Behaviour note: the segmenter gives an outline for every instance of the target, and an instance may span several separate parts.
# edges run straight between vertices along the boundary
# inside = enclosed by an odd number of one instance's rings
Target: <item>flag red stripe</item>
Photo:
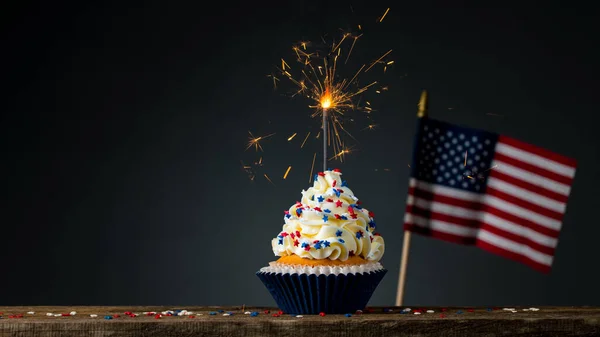
[[[436,231],[416,225],[408,223],[404,223],[404,229],[421,235],[430,237],[453,243],[456,243],[466,245],[475,245],[475,238],[471,237],[467,237],[459,236],[442,232]]]
[[[483,207],[483,203],[458,199],[434,193],[413,187],[410,187],[408,194],[418,198],[423,199],[429,201],[433,201],[463,208],[474,210],[478,210]]]
[[[487,205],[484,209],[485,212],[496,216],[500,218],[508,221],[528,228],[541,234],[554,238],[558,238],[559,234],[559,231],[546,227],[526,219],[521,218],[510,213],[508,213],[497,208],[493,207],[493,205]]]
[[[406,209],[406,213],[409,213],[421,217],[433,220],[443,221],[449,223],[470,228],[479,228],[480,222],[477,220],[466,219],[445,214],[433,212],[429,210],[413,205],[407,205]]]
[[[576,160],[565,156],[560,155],[534,145],[528,144],[510,137],[500,135],[498,139],[498,143],[501,143],[515,147],[523,150],[546,158],[568,166],[575,168],[577,164]]]
[[[553,200],[566,204],[568,200],[568,196],[551,191],[542,187],[514,177],[506,174],[498,170],[492,170],[489,177],[493,177],[529,191],[546,197]]]
[[[525,162],[519,160],[501,153],[496,152],[494,158],[494,159],[513,166],[518,168],[541,176],[548,179],[567,185],[571,185],[573,181],[573,178],[561,175],[556,173]],[[502,166],[503,165],[499,164],[497,169],[493,169],[492,171],[502,171]]]
[[[481,230],[485,230],[496,235],[520,244],[525,245],[541,253],[553,256],[555,251],[555,247],[549,247],[538,243],[525,236],[519,235],[509,232],[503,230],[486,223],[482,223]]]
[[[546,274],[550,272],[551,267],[547,265],[541,264],[525,256],[512,252],[508,251],[484,241],[480,240],[476,241],[476,246],[491,253],[522,263],[538,271]]]
[[[508,193],[501,191],[490,186],[487,186],[486,193],[488,195],[493,196],[519,207],[524,208],[528,210],[549,218],[559,221],[561,221],[564,215],[541,206],[537,205]]]

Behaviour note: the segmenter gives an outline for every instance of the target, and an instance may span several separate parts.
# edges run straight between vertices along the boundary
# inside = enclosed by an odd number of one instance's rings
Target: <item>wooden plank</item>
[[[311,316],[295,317],[284,314],[278,317],[271,316],[279,310],[271,308],[211,307],[88,307],[1,307],[0,336],[38,336],[42,337],[73,336],[104,336],[121,337],[144,336],[240,336],[244,337],[265,336],[300,336],[326,333],[327,337],[336,336],[507,336],[600,336],[600,307],[540,307],[538,311],[523,311],[524,308],[515,307],[516,313],[500,309],[496,310],[485,308],[446,308],[424,308],[421,315],[415,315],[414,310],[409,313],[401,313],[401,308],[375,308],[360,315],[354,313],[350,318],[342,315]],[[160,312],[179,309],[185,309],[193,312],[194,317],[182,316],[164,316],[158,319],[153,316],[142,315],[143,312]],[[76,310],[76,315],[56,317],[45,315],[49,313],[58,314],[69,313]],[[125,312],[138,313],[138,317],[124,316]],[[247,315],[243,311],[260,312],[257,316]],[[97,314],[98,318],[91,318],[89,314]],[[111,315],[110,321],[103,318]],[[232,315],[222,316],[230,311]],[[426,313],[431,309],[435,313]]]

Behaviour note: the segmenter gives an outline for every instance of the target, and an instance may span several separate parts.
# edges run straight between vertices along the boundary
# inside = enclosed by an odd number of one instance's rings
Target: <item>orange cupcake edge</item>
[[[278,263],[290,265],[318,266],[338,266],[357,265],[361,265],[369,262],[368,261],[359,256],[355,256],[349,257],[346,261],[325,259],[310,259],[301,257],[297,255],[281,256],[276,262]]]

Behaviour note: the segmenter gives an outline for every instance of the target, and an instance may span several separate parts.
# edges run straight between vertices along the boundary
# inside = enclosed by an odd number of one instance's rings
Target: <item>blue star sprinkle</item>
[[[114,318],[111,316],[105,316],[104,319],[106,320],[110,320]]]
[[[318,174],[315,174],[314,177],[313,181],[314,179],[314,181],[318,180]]]
[[[330,213],[332,212],[328,209],[327,209],[322,210],[326,213]]]
[[[328,216],[326,215],[324,215],[322,219],[323,219],[324,222],[328,222]]]
[[[342,181],[341,186],[343,187],[347,187],[347,182],[346,181]]]
[[[318,202],[323,202],[324,200],[323,196],[319,196],[318,198]]]
[[[280,245],[283,245],[283,240],[281,237],[278,241],[279,246]]]
[[[298,208],[297,207],[296,212],[299,217],[302,212],[302,209],[300,208]]]
[[[321,248],[322,243],[320,242],[318,242],[314,244],[314,248],[317,250]]]
[[[347,220],[349,219],[345,216],[343,214],[340,218],[343,220]]]
[[[285,217],[289,219],[291,216],[290,214],[286,214]]]
[[[357,233],[356,231],[356,238],[359,239],[363,237],[363,233],[362,231],[358,231]]]
[[[314,201],[314,195],[312,195],[310,199],[312,201]]]
[[[304,241],[301,245],[301,248],[306,248],[304,247],[309,246],[309,244],[305,242]]]
[[[375,228],[376,226],[376,224],[374,220],[370,220],[368,224],[370,227]]]
[[[340,196],[340,190],[336,189],[334,189],[334,192],[339,199]]]
[[[340,239],[337,240],[341,243],[345,243],[345,241],[344,240],[340,238]]]
[[[255,311],[251,313],[250,316],[254,317],[258,316],[259,313]]]
[[[323,240],[323,244],[325,247],[329,247],[330,246],[330,242],[326,240],[324,242]]]
[[[344,315],[346,316],[344,317],[352,317],[352,314],[348,313]]]
[[[337,230],[336,232],[336,236],[338,237],[342,236],[343,232],[341,230]]]

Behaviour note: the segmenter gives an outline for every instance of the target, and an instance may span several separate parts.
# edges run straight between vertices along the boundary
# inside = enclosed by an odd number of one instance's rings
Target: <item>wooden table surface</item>
[[[313,316],[309,315],[297,317],[283,313],[278,316],[278,309],[259,307],[100,307],[94,306],[60,307],[0,307],[0,337],[11,336],[42,336],[46,337],[65,336],[109,336],[116,337],[149,336],[325,336],[490,336],[600,336],[600,307],[540,307],[530,311],[528,307],[494,308],[413,308],[408,312],[402,308],[391,307],[387,308],[375,307],[361,314]],[[160,313],[186,309],[190,314],[169,316]]]

